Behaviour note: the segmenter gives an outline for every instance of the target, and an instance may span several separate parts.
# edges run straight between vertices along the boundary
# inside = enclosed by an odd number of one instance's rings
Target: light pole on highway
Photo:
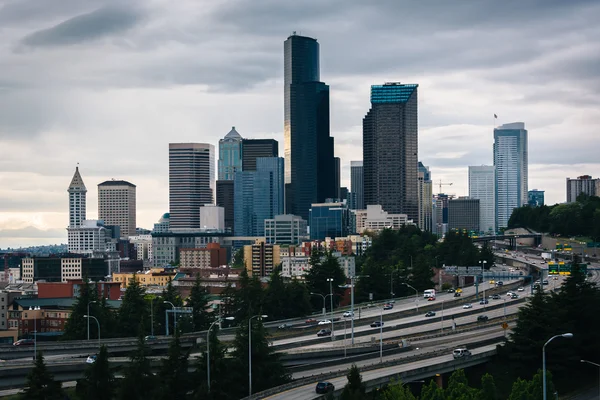
[[[266,318],[269,316],[265,315],[256,315],[251,317],[250,317],[248,322],[249,326],[248,328],[249,332],[249,338],[248,336],[249,343],[249,347],[248,351],[249,355],[249,397],[251,400],[252,396],[252,354],[251,339],[252,329],[251,331],[252,323],[252,319],[257,318]]]
[[[414,290],[415,291],[416,299],[415,297],[416,306],[416,310],[418,314],[418,306],[419,308],[418,302],[419,298],[418,297],[418,293],[417,289],[410,285],[411,284],[405,283],[403,282],[402,284]]]
[[[89,317],[87,320],[87,339],[89,342],[90,338],[90,326]],[[96,301],[89,301],[87,305],[87,315],[90,315],[90,304],[93,304],[98,302]]]
[[[442,300],[442,307],[441,311],[442,309],[441,316],[441,334],[443,334],[443,328],[444,312],[444,300]]]
[[[395,272],[398,272],[398,269],[395,269],[394,271],[393,269],[390,275],[390,299],[392,300],[394,297],[393,281],[393,277]]]
[[[313,295],[317,295],[322,297],[323,299],[323,306],[322,310],[323,318],[325,318],[326,308],[326,297],[330,296],[330,294],[325,295],[318,293],[312,292],[309,294]]]
[[[600,364],[596,363],[586,360],[582,360],[584,359],[580,360],[582,363],[586,363],[597,367],[599,368],[599,373],[600,371]],[[599,376],[599,400],[600,398],[600,374]]]
[[[480,264],[482,265],[482,276],[484,276],[483,272],[485,271],[485,265],[487,262],[487,260],[480,260],[479,263]],[[484,310],[486,307],[485,298],[486,300],[485,293],[485,282],[482,282],[483,290]]]
[[[556,335],[550,338],[543,346],[543,363],[542,367],[543,377],[542,375],[543,383],[543,400],[547,400],[547,390],[546,385],[547,387],[546,378],[546,362],[545,349],[548,344],[553,340],[556,338],[560,337],[567,338],[572,338],[574,334],[570,333],[563,333],[565,334]]]
[[[41,309],[38,305],[34,307],[30,307],[29,310],[34,312],[34,355],[33,359],[35,362],[37,355],[37,315],[34,311],[38,311]]]
[[[101,343],[100,326],[99,321],[96,317],[89,315],[84,315],[84,318],[86,318],[89,325],[89,319],[91,318],[95,320],[97,324],[98,332],[98,344],[100,349]]]
[[[327,278],[327,282],[329,282],[330,290],[330,302],[331,310],[330,308],[331,322],[331,330],[332,332],[331,337],[333,341],[335,336],[334,332],[333,313],[333,295],[332,286],[334,279],[332,278]]]
[[[214,325],[218,323],[220,327],[221,320],[220,316],[211,324],[207,331],[207,384],[208,392],[210,393],[211,382],[210,377],[210,332]],[[224,319],[228,320],[232,320],[235,318],[233,317],[226,317]]]
[[[354,344],[354,290],[355,282],[357,278],[365,278],[370,276],[368,275],[364,275],[356,276],[356,275],[350,277],[351,283],[351,343],[352,347]]]
[[[163,301],[164,304],[169,304],[171,305],[174,312],[174,330],[176,334],[176,323],[177,323],[175,307],[173,303],[169,301]],[[170,335],[169,334],[169,328],[168,311],[169,310],[165,309],[165,318],[166,336]]]
[[[382,317],[383,313],[383,307],[380,311],[380,363],[382,363],[382,348],[383,350],[382,341],[382,335],[383,321]]]

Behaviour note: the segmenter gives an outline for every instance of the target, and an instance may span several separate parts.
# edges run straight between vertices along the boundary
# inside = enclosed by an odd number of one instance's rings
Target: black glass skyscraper
[[[418,222],[418,117],[417,84],[387,83],[383,85],[372,85],[371,90],[371,108],[363,120],[364,205],[381,205],[384,211],[394,214],[407,214],[409,219]]]
[[[333,138],[330,137],[329,102],[329,86],[320,81],[319,62],[319,45],[315,39],[294,34],[284,42],[284,142],[286,198],[286,213],[297,215],[307,220],[311,204],[324,202],[326,198],[336,198],[334,153]]]

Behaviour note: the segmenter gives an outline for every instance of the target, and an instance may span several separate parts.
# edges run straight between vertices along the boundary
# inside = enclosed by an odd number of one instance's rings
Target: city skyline
[[[593,23],[600,17],[600,6],[586,1],[550,4],[532,1],[507,8],[492,2],[470,5],[434,3],[439,12],[431,14],[428,5],[383,5],[376,7],[352,2],[304,5],[239,2],[201,7],[185,1],[172,6],[158,3],[115,9],[112,2],[45,4],[23,1],[0,8],[0,21],[5,29],[0,65],[4,72],[0,89],[0,247],[66,242],[68,194],[64,191],[78,162],[88,189],[112,177],[137,184],[138,225],[149,229],[168,209],[168,156],[164,150],[169,142],[217,143],[234,124],[249,139],[278,139],[283,154],[283,78],[282,41],[294,30],[317,39],[321,45],[321,74],[330,87],[331,133],[335,140],[335,156],[342,159],[342,186],[350,187],[350,164],[362,150],[361,120],[369,106],[369,86],[390,80],[419,83],[419,159],[432,170],[434,191],[438,180],[455,183],[448,191],[457,195],[468,195],[468,165],[492,165],[493,113],[498,115],[497,125],[514,121],[525,121],[529,134],[529,187],[545,191],[547,205],[565,201],[565,177],[600,174],[594,151],[597,141],[593,135],[600,117],[598,109],[597,44],[600,32]],[[392,44],[384,38],[402,33],[401,28],[380,22],[401,10],[412,17],[406,20],[414,38]],[[97,219],[97,200],[93,194],[87,200],[87,219]],[[351,24],[331,22],[340,12]]]

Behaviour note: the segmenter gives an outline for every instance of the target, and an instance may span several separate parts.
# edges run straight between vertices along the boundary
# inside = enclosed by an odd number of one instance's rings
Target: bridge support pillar
[[[441,374],[436,374],[435,376],[435,380],[437,385],[439,388],[443,388],[443,378]]]

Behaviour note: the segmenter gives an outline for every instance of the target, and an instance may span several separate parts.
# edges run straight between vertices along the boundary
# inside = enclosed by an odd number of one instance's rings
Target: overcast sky
[[[271,137],[283,142],[283,41],[294,31],[318,39],[321,47],[321,79],[331,87],[331,130],[343,168],[343,184],[349,185],[349,163],[362,158],[362,119],[369,108],[369,85],[392,81],[419,84],[419,159],[430,167],[434,181],[454,182],[443,190],[458,195],[468,195],[467,165],[492,164],[493,114],[498,114],[497,124],[523,121],[529,132],[529,188],[545,189],[547,204],[565,200],[565,178],[583,174],[600,175],[599,147],[600,107],[600,3],[596,0],[418,0],[324,0],[222,0],[218,1],[168,0],[0,0],[0,247],[65,242],[68,219],[67,189],[77,162],[86,185],[88,218],[97,218],[97,184],[111,178],[127,180],[137,185],[138,226],[150,228],[168,208],[168,142],[209,142],[215,145],[234,125],[244,138]]]

